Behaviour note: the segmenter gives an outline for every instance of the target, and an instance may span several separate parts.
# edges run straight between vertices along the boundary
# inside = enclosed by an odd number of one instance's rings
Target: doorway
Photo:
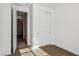
[[[29,8],[26,7],[13,5],[13,10],[12,8],[13,14],[12,12],[13,16],[12,14],[13,17],[12,20],[13,18],[12,23],[12,42],[11,40],[12,44],[12,47],[11,45],[12,49],[11,50],[12,54],[16,52],[17,48],[19,49],[20,48],[24,48],[28,46],[29,46],[33,45],[31,43],[31,33],[30,35],[31,31],[31,28],[30,30],[31,26],[30,23],[31,25],[30,20],[30,12]],[[22,42],[23,42],[23,43],[22,44]]]
[[[14,55],[20,55],[19,50],[25,48],[29,47],[28,46],[28,45],[27,41],[28,43],[27,35],[27,19],[28,21],[27,15],[28,17],[27,12],[20,11],[16,11],[16,20],[15,18],[16,22],[15,20],[16,24],[15,22],[16,26],[15,25],[16,29],[15,27],[16,31],[16,40],[12,42],[15,44],[16,44],[16,49],[15,46],[13,44],[13,49],[15,48],[15,50],[13,50],[13,54]],[[15,37],[15,36],[14,35],[14,37]]]
[[[17,49],[19,49],[27,47],[27,13],[26,12],[18,11],[17,12]]]

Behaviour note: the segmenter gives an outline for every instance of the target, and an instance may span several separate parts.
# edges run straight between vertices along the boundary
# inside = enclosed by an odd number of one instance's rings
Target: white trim
[[[36,49],[43,46],[50,45],[54,45],[53,42],[49,42],[51,43],[47,43],[42,45],[38,45],[31,47],[34,49]]]
[[[79,52],[77,52],[71,49],[68,49],[59,45],[55,43],[53,44],[63,49],[68,51],[77,55],[79,55]]]
[[[14,7],[15,11],[18,11],[27,12],[27,24],[28,22],[27,27],[27,44],[28,46],[31,45],[30,41],[31,41],[29,37],[30,37],[29,28],[30,30],[30,24],[29,26],[30,22],[29,24],[30,20],[30,16],[28,15],[30,15],[30,11],[29,8],[22,6],[13,5],[13,9]]]
[[[49,8],[46,8],[47,7],[40,6],[36,4],[33,4],[33,21],[35,21],[36,20],[36,15],[38,11],[41,11],[46,13],[50,13],[52,17],[51,17],[51,22],[53,20],[53,16],[52,15],[53,15],[53,10]],[[35,49],[41,46],[44,46],[49,44],[53,44],[53,40],[54,38],[53,37],[54,37],[54,33],[53,33],[54,32],[53,26],[52,26],[52,23],[51,23],[51,32],[52,34],[51,34],[51,39],[52,39],[52,41],[50,43],[49,42],[48,43],[47,42],[45,44],[42,44],[42,45],[39,44],[34,44],[35,41],[34,41],[35,39],[38,39],[35,34],[33,34],[33,47],[31,48]],[[33,31],[34,32],[34,30]],[[52,31],[53,31],[53,32]],[[52,37],[53,36],[53,37]]]

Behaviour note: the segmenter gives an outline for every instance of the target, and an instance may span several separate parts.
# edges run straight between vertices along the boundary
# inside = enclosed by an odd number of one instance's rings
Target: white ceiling
[[[63,5],[65,4],[63,3],[40,3],[37,5],[39,5],[50,8],[54,9]]]
[[[63,5],[65,3],[35,3],[37,4],[41,6],[42,6],[54,9]],[[33,4],[31,3],[13,3],[16,5],[21,5],[29,7]]]

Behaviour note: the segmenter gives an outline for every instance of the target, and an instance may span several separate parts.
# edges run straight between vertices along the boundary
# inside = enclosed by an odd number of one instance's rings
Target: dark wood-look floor
[[[17,47],[15,53],[11,56],[21,56],[20,51],[19,53],[19,49],[27,48],[27,44],[26,40],[21,38],[20,36],[17,40]]]
[[[46,52],[51,56],[78,56],[74,54],[61,48],[56,46],[57,45],[48,45],[40,47],[40,48]]]
[[[54,45],[47,45],[45,46],[39,47],[51,56],[76,56],[76,55],[70,52],[58,47]],[[21,38],[18,38],[17,41],[18,41],[17,44],[17,48],[14,54],[10,56],[21,56],[20,51],[19,53],[19,49],[28,48],[25,40]]]

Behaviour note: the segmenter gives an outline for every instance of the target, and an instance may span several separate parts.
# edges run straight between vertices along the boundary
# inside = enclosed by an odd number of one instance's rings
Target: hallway
[[[25,39],[19,38],[17,40],[17,47],[15,53],[12,55],[16,56],[20,56],[21,55],[19,51],[19,49],[26,48],[27,48],[27,41],[26,43]]]

